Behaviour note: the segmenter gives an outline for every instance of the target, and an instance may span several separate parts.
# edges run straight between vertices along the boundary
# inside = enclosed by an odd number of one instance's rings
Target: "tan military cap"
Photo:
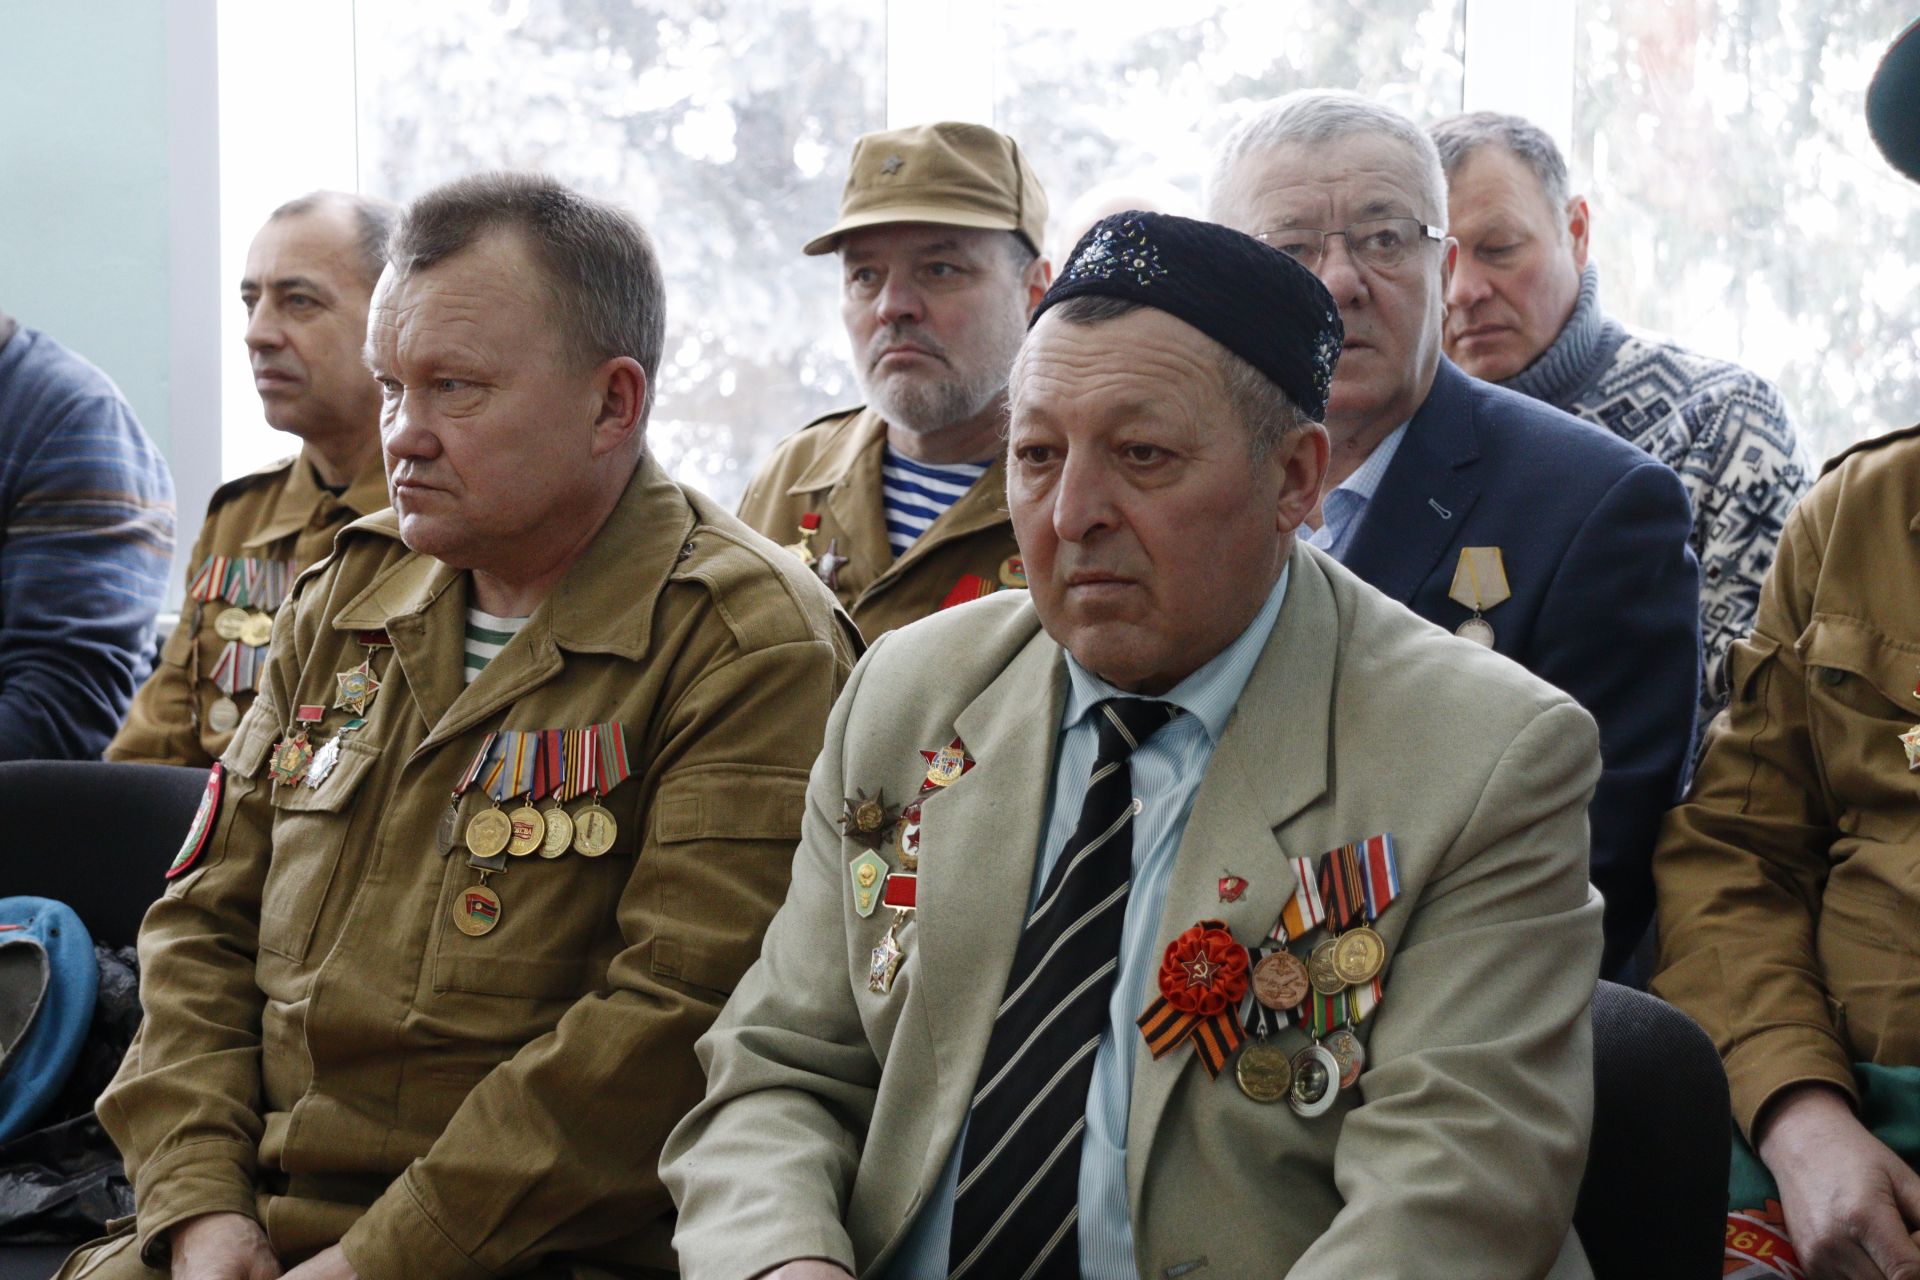
[[[865,135],[855,143],[838,223],[803,247],[808,256],[833,253],[843,232],[890,223],[917,222],[1013,231],[1039,253],[1048,212],[1047,197],[1014,140],[984,125],[942,122]]]

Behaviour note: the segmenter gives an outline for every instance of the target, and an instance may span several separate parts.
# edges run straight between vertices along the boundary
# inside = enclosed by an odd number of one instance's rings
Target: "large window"
[[[1881,52],[1910,17],[1910,4],[1779,0],[1581,0],[1572,166],[1593,204],[1594,246],[1604,305],[1626,321],[1662,330],[1711,353],[1738,360],[1778,383],[1816,461],[1861,438],[1910,423],[1920,412],[1920,367],[1913,340],[1920,318],[1920,200],[1875,151],[1864,121],[1864,91]]]
[[[1905,10],[1873,0],[1384,0],[1330,5],[1299,0],[807,0],[319,0],[297,7],[222,0],[223,254],[236,281],[248,237],[274,203],[313,185],[352,185],[403,200],[457,174],[494,166],[535,167],[632,208],[655,234],[669,276],[670,340],[650,439],[673,474],[731,504],[774,442],[814,416],[856,401],[831,262],[801,256],[800,245],[834,218],[851,142],[863,132],[943,117],[986,120],[1016,137],[1053,197],[1057,253],[1065,209],[1092,185],[1144,178],[1198,200],[1212,146],[1257,103],[1301,86],[1358,88],[1425,122],[1465,107],[1519,111],[1561,137],[1579,187],[1591,197],[1605,306],[1619,318],[1745,363],[1780,384],[1817,457],[1913,419],[1919,410],[1920,200],[1875,154],[1862,121],[1863,88]],[[290,448],[258,422],[233,304],[226,334],[228,474]]]
[[[803,257],[799,246],[835,219],[847,154],[856,136],[884,126],[884,11],[872,0],[635,0],[618,3],[552,0],[481,6],[465,0],[422,0],[404,5],[359,4],[357,26],[360,169],[364,188],[404,200],[464,172],[503,167],[539,169],[632,210],[654,235],[666,272],[670,305],[668,342],[650,440],[668,470],[731,504],[743,491],[750,467],[780,437],[818,414],[856,401],[837,306],[837,274],[830,262]]]

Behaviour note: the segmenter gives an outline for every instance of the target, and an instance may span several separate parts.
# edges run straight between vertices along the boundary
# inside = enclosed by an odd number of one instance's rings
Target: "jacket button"
[[[1846,671],[1831,667],[1824,667],[1820,669],[1821,678],[1828,686],[1836,686],[1843,682],[1846,676]]]

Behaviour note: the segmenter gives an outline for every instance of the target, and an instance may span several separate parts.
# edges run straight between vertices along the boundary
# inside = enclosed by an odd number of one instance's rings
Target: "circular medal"
[[[247,610],[237,607],[230,607],[221,611],[215,618],[214,629],[219,638],[229,641],[239,640],[250,616]]]
[[[1363,925],[1344,932],[1336,938],[1332,954],[1332,966],[1337,976],[1347,985],[1360,985],[1370,981],[1382,971],[1386,956],[1386,947],[1379,934],[1369,927]]]
[[[1295,1008],[1307,998],[1312,985],[1306,967],[1294,954],[1281,949],[1263,958],[1252,972],[1251,983],[1257,999],[1267,1008],[1284,1011]]]
[[[543,848],[545,833],[545,820],[539,811],[530,804],[524,804],[508,814],[511,830],[506,852],[514,856],[527,856]]]
[[[443,856],[451,852],[454,845],[458,828],[459,806],[459,799],[456,795],[444,811],[438,824],[436,832],[436,839],[439,851]]]
[[[1314,946],[1309,954],[1306,965],[1313,990],[1321,995],[1332,996],[1344,990],[1347,985],[1334,967],[1335,938],[1326,938]]]
[[[237,704],[231,697],[223,695],[214,702],[208,709],[206,721],[209,728],[215,733],[229,733],[236,727],[240,719],[240,712]]]
[[[247,616],[239,634],[241,642],[252,647],[261,647],[270,644],[273,628],[273,620],[271,615],[263,612],[256,612]]]
[[[1025,589],[1028,585],[1022,557],[1012,556],[1003,561],[999,569],[998,576],[1002,586],[1011,589]]]
[[[1330,1051],[1316,1043],[1298,1052],[1292,1060],[1293,1075],[1288,1103],[1296,1113],[1307,1118],[1319,1116],[1331,1108],[1339,1090],[1340,1064]]]
[[[563,808],[556,805],[543,813],[544,829],[543,839],[539,852],[541,857],[549,859],[561,857],[572,844],[575,834],[575,827],[572,819]]]
[[[501,912],[501,902],[499,896],[485,884],[478,884],[462,890],[454,905],[453,919],[456,926],[462,933],[477,937],[490,932],[498,923]]]
[[[917,872],[919,848],[919,805],[915,803],[904,810],[896,827],[896,849],[901,862],[902,869],[910,873]]]
[[[1246,1046],[1236,1062],[1236,1079],[1243,1093],[1252,1100],[1261,1103],[1272,1103],[1287,1097],[1292,1083],[1293,1073],[1292,1062],[1284,1050],[1263,1037]]]
[[[575,831],[573,848],[584,856],[599,857],[611,849],[617,834],[617,823],[612,813],[597,803],[590,803],[573,816]]]
[[[512,835],[512,824],[507,814],[499,808],[481,810],[468,821],[465,836],[466,847],[477,857],[486,858],[496,856],[507,847]]]
[[[1462,623],[1456,630],[1456,635],[1487,648],[1493,648],[1495,641],[1495,633],[1490,624],[1482,616],[1476,615]]]
[[[853,823],[856,830],[863,833],[871,833],[879,831],[885,820],[885,811],[878,799],[868,798],[862,800],[853,811]]]
[[[1339,1066],[1339,1087],[1343,1089],[1350,1088],[1358,1081],[1365,1067],[1366,1059],[1364,1047],[1355,1033],[1347,1026],[1335,1030],[1322,1039],[1321,1044],[1335,1059]]]

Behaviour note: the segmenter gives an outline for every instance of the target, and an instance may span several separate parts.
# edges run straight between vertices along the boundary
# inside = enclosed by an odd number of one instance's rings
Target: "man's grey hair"
[[[1209,211],[1217,218],[1235,195],[1234,184],[1238,169],[1246,159],[1286,146],[1323,144],[1357,134],[1381,135],[1404,145],[1417,169],[1421,194],[1427,207],[1421,213],[1423,220],[1444,226],[1447,210],[1445,180],[1434,142],[1415,122],[1395,110],[1356,93],[1330,90],[1304,90],[1275,99],[1236,126],[1217,151],[1207,186]]]
[[[353,216],[357,229],[356,243],[365,280],[370,288],[376,283],[387,262],[387,242],[400,216],[399,205],[380,197],[359,193],[320,189],[292,199],[277,207],[268,217],[269,222],[317,211],[327,207],[343,208]]]
[[[1547,132],[1521,116],[1483,111],[1453,115],[1432,126],[1431,133],[1446,174],[1450,180],[1469,156],[1486,145],[1500,146],[1525,164],[1534,175],[1547,202],[1556,215],[1565,208],[1572,196],[1568,167],[1558,147]],[[1564,221],[1556,219],[1565,231]]]
[[[1288,434],[1313,422],[1269,377],[1239,355],[1215,342],[1218,369],[1228,401],[1248,432],[1251,458],[1257,463],[1265,461]],[[1133,299],[1098,295],[1079,295],[1053,306],[1048,313],[1082,328],[1108,322],[1145,308],[1146,304]],[[1026,348],[1015,364],[1014,380],[1018,382]]]
[[[647,375],[641,422],[651,412],[664,345],[666,307],[663,274],[651,238],[634,217],[612,204],[586,197],[545,174],[492,172],[456,179],[417,198],[404,212],[388,246],[392,269],[402,277],[445,261],[496,230],[519,234],[546,280],[550,305],[560,325],[560,348],[586,366],[621,355],[635,359]]]

